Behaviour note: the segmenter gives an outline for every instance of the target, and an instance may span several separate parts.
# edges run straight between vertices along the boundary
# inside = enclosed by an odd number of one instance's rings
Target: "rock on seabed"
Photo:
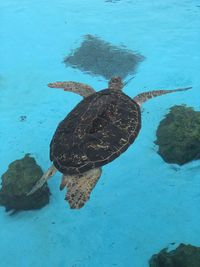
[[[160,123],[156,133],[157,139],[154,143],[158,145],[158,154],[168,163],[173,163],[177,164],[182,165],[189,162],[193,160],[200,159],[200,111],[194,111],[193,108],[182,105],[177,105],[170,108],[170,112],[166,116]]]
[[[9,166],[7,171],[1,176],[2,182],[2,187],[0,191],[0,205],[5,206],[6,211],[13,210],[28,210],[37,209],[41,208],[49,203],[50,193],[47,183],[43,185],[40,189],[31,195],[26,197],[26,193],[30,191],[34,184],[40,179],[43,174],[41,167],[37,164],[34,158],[29,156],[29,154],[25,154],[24,158],[13,161]]]
[[[169,252],[168,253],[166,248],[162,250],[157,254],[153,255],[149,262],[149,266],[152,267],[200,267],[200,247],[196,247],[191,245],[180,244],[176,249]]]

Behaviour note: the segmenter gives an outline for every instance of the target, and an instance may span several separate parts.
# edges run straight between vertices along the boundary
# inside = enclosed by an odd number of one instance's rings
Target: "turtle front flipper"
[[[27,196],[33,194],[35,192],[45,184],[46,181],[47,183],[47,180],[55,174],[57,170],[53,164],[43,175],[37,182],[30,191],[26,194]]]
[[[132,99],[136,102],[141,106],[141,104],[145,102],[149,99],[159,96],[170,93],[182,91],[186,91],[192,88],[193,87],[188,87],[184,88],[180,88],[172,90],[155,90],[147,92],[142,93],[137,95],[137,96]]]
[[[71,209],[79,209],[84,206],[87,201],[89,200],[91,191],[92,191],[100,177],[102,172],[101,168],[94,168],[82,174],[78,175],[66,175],[68,176],[63,175],[62,180],[60,187],[61,191],[66,185],[67,189],[67,193],[65,198],[68,202],[70,206]]]
[[[82,83],[75,82],[71,81],[68,82],[56,82],[50,83],[49,82],[48,87],[53,88],[59,88],[64,89],[64,91],[74,92],[74,93],[78,94],[84,98],[96,92],[95,91],[93,88],[86,84]]]

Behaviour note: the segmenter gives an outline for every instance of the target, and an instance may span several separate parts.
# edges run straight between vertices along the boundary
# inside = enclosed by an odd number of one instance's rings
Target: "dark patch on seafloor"
[[[167,252],[167,248],[166,248],[162,250],[157,254],[153,255],[149,262],[149,266],[152,267],[199,267],[200,265],[200,247],[196,247],[191,245],[180,244],[176,249],[169,252]]]
[[[9,164],[8,170],[2,175],[2,187],[0,191],[0,205],[5,206],[6,211],[15,210],[13,211],[24,210],[28,210],[37,209],[41,208],[49,203],[50,191],[46,182],[41,188],[31,195],[27,197],[26,193],[29,192],[36,182],[40,179],[43,174],[41,167],[37,165],[37,164],[34,158],[29,156],[27,153],[22,159],[16,160]]]
[[[143,61],[144,57],[138,53],[134,53],[127,49],[121,47],[115,46],[107,42],[106,42],[95,36],[90,35],[86,35],[80,47],[74,50],[69,56],[65,57],[64,62],[68,68],[70,66],[92,74],[99,75],[103,76],[104,78],[109,79],[114,76],[119,76],[123,79],[128,75],[134,73],[139,62]]]
[[[22,122],[26,121],[27,117],[26,115],[21,115],[19,118],[20,121]]]
[[[160,123],[156,133],[157,139],[155,142],[159,147],[158,152],[165,161],[169,163],[174,163],[182,165],[193,160],[200,159],[200,111],[194,111],[192,107],[187,107],[184,105],[177,105],[170,108],[170,112],[166,116]]]

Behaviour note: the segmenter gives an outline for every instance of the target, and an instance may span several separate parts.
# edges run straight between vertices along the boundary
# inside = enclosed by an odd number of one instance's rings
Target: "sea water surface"
[[[44,171],[50,166],[49,153],[49,143],[58,124],[81,99],[78,95],[46,87],[49,82],[61,80],[72,80],[91,84],[97,91],[107,87],[107,82],[103,77],[90,75],[73,68],[66,68],[62,61],[70,52],[83,36],[88,34],[95,35],[114,45],[123,45],[134,51],[139,51],[145,58],[138,68],[134,78],[125,89],[125,93],[132,97],[143,91],[165,88],[169,89],[178,87],[193,86],[192,90],[186,92],[168,95],[148,101],[143,107],[141,132],[133,145],[117,159],[104,167],[102,176],[92,193],[90,201],[81,210],[71,210],[64,199],[65,191],[59,192],[61,174],[57,173],[49,182],[51,193],[50,204],[40,210],[32,211],[23,211],[11,216],[5,213],[4,208],[0,209],[0,267],[109,267],[113,266],[126,267],[148,267],[148,261],[151,256],[170,244],[189,243],[200,246],[200,165],[199,161],[189,163],[183,167],[177,168],[164,162],[160,156],[156,153],[157,149],[154,143],[159,122],[173,105],[184,103],[200,111],[200,82],[199,78],[200,62],[200,2],[196,0],[141,1],[137,0],[106,1],[102,0],[33,0],[0,0],[0,161],[0,176],[4,173],[12,161],[22,158],[26,152],[32,154]],[[26,116],[26,121],[20,121],[20,116]]]

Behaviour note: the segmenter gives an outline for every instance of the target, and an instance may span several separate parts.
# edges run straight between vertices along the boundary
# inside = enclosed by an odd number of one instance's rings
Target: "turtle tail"
[[[155,90],[147,92],[142,93],[137,95],[137,96],[132,99],[139,104],[141,106],[143,103],[152,98],[166,94],[176,92],[182,91],[186,91],[192,88],[193,87],[188,87],[184,88],[180,88],[172,90]]]

